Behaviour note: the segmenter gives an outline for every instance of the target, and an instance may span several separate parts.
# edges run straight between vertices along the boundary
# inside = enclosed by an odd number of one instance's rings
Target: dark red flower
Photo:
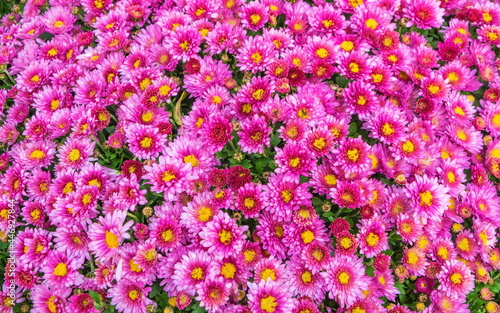
[[[250,170],[246,169],[241,166],[237,166],[231,167],[229,170],[229,184],[231,188],[236,189],[237,189],[243,186],[247,183],[251,182],[252,178],[251,175]]]

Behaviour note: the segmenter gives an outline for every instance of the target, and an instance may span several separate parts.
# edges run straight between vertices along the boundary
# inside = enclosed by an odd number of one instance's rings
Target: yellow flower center
[[[56,300],[56,296],[52,295],[47,301],[46,303],[47,307],[51,313],[56,313],[58,309],[58,307],[55,303]]]
[[[302,282],[306,283],[306,284],[311,282],[312,280],[312,273],[310,271],[306,271],[302,273],[301,278]]]
[[[256,52],[252,54],[250,58],[251,58],[251,59],[254,63],[258,63],[262,61],[262,55],[258,52]]]
[[[395,131],[395,130],[389,123],[385,123],[382,127],[382,133],[386,136],[388,136],[394,133]]]
[[[139,293],[138,291],[134,289],[135,290],[131,290],[128,294],[129,298],[133,301],[137,300],[138,299],[140,294]]]
[[[329,54],[327,50],[323,48],[318,48],[320,49],[316,50],[316,55],[321,58],[326,58]]]
[[[263,270],[260,275],[261,279],[266,280],[269,278],[274,281],[275,279],[276,281],[276,274],[274,270],[272,269],[267,268]]]
[[[407,263],[410,264],[415,264],[417,263],[419,259],[416,253],[412,251],[409,251],[407,255]]]
[[[350,277],[348,273],[344,271],[342,272],[338,275],[339,282],[343,285],[345,285],[349,283],[350,279]]]
[[[46,154],[42,151],[37,149],[32,152],[31,151],[30,157],[34,159],[40,159],[44,157],[45,155]]]
[[[221,274],[226,278],[233,278],[235,277],[236,269],[235,265],[231,263],[224,263],[224,264],[221,269]]]
[[[246,208],[250,208],[249,209],[254,207],[255,203],[255,201],[251,198],[245,198],[244,200],[244,204]]]
[[[148,137],[144,137],[140,142],[140,146],[143,148],[149,148],[151,147],[153,142],[152,138]]]
[[[256,14],[252,14],[250,17],[251,23],[255,25],[256,24],[260,22],[261,20],[262,19],[260,15]]]
[[[324,176],[324,181],[325,179],[326,184],[333,186],[336,185],[337,181],[336,177],[332,174],[329,174]]]
[[[72,160],[70,161],[74,162],[80,159],[81,155],[80,151],[77,149],[72,149],[68,156],[69,160]]]
[[[202,280],[204,277],[204,272],[202,268],[200,267],[195,267],[191,272],[191,277],[194,279],[198,280]]]
[[[460,284],[463,280],[463,276],[459,273],[455,273],[451,275],[450,280],[455,284]]]
[[[303,232],[302,231],[301,235],[302,241],[305,243],[303,244],[307,244],[311,242],[315,239],[314,233],[312,231],[308,230],[307,230]]]
[[[461,141],[465,141],[467,140],[467,136],[463,130],[459,130],[458,129],[457,134],[458,139],[463,140]]]
[[[419,193],[420,199],[420,205],[423,206],[431,206],[433,201],[433,196],[431,192],[427,190],[428,191],[422,192],[424,193]]]
[[[211,208],[207,207],[201,207],[199,211],[198,209],[198,220],[202,222],[206,222],[210,220],[213,215]]]
[[[282,200],[286,203],[289,203],[291,201],[292,197],[293,194],[292,194],[291,190],[283,190],[281,193]]]
[[[431,94],[435,94],[439,92],[440,91],[440,87],[439,86],[435,84],[431,84],[430,86],[429,84],[428,90]]]
[[[342,248],[347,249],[351,248],[352,246],[352,240],[348,237],[343,237],[340,241],[339,243]]]
[[[231,232],[226,230],[223,230],[218,233],[220,242],[224,244],[224,245],[228,245],[232,240],[232,234]]]
[[[243,252],[244,256],[246,262],[250,262],[255,259],[256,252],[252,250],[247,250]]]
[[[356,73],[358,73],[360,70],[359,65],[357,63],[353,62],[349,64],[349,68],[351,72]]]
[[[289,165],[294,168],[298,167],[300,164],[300,158],[296,157],[291,159],[290,160]]]
[[[176,177],[171,171],[165,171],[162,176],[162,180],[168,182],[173,180],[177,178]]]
[[[383,79],[383,75],[381,74],[372,74],[371,76],[373,80],[373,82],[378,83],[380,83]]]
[[[470,251],[470,243],[468,238],[462,238],[458,243],[457,247],[461,250],[466,251]]]
[[[377,28],[378,24],[378,22],[374,19],[369,19],[364,23],[366,23],[366,27],[371,28],[369,29],[375,30]]]
[[[260,304],[260,308],[265,311],[268,312],[274,312],[276,309],[276,307],[278,304],[273,296],[268,296],[266,297],[261,299]]]
[[[360,153],[358,149],[350,149],[347,151],[347,155],[348,159],[354,162],[356,162],[360,156]]]
[[[448,249],[444,247],[440,247],[438,250],[437,254],[444,260],[447,260],[448,258],[448,253],[449,253]]]
[[[68,272],[67,267],[68,266],[64,263],[58,263],[56,267],[54,268],[53,275],[59,276],[61,277],[66,276]]]
[[[163,231],[161,235],[163,239],[165,242],[169,242],[173,240],[174,239],[174,235],[172,230],[168,229],[169,230]]]
[[[105,236],[105,242],[110,249],[114,249],[118,247],[119,243],[118,236],[113,233],[109,231],[106,231]]]
[[[379,241],[379,236],[375,234],[372,232],[370,232],[367,237],[366,240],[367,244],[372,247],[376,245]]]
[[[407,153],[412,153],[415,149],[415,147],[413,143],[409,140],[408,140],[404,142],[402,146],[403,151]]]
[[[343,41],[340,46],[342,49],[348,52],[350,52],[352,49],[353,51],[354,45],[352,41]]]

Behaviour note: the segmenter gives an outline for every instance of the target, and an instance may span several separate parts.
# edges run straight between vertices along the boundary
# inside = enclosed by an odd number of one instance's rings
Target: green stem
[[[128,216],[135,220],[139,222],[139,221],[138,217],[129,212],[128,211],[127,216]]]
[[[91,257],[89,261],[89,264],[92,272],[96,271],[95,270],[94,259],[92,255],[92,254],[90,255]]]

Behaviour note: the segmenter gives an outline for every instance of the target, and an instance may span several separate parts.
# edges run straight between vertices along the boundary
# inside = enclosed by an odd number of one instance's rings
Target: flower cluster
[[[196,0],[176,1],[144,0],[28,0],[1,18],[0,37],[0,145],[0,240],[7,243],[11,220],[15,221],[16,236],[9,252],[15,263],[14,280],[5,271],[0,299],[0,312],[73,313],[118,312],[122,313],[163,312],[288,313],[344,312],[349,313],[431,313],[500,312],[500,249],[497,230],[500,226],[500,57],[500,5],[494,0],[296,0]],[[15,280],[15,298],[10,290]]]

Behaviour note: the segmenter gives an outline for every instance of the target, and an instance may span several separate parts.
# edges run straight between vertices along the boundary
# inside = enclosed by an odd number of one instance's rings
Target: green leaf
[[[317,197],[313,197],[312,201],[314,206],[317,207],[318,207],[322,206],[323,202],[323,200],[321,200],[321,199]]]
[[[103,307],[102,298],[100,294],[92,290],[89,290],[89,294],[94,301],[94,306],[96,309],[100,309]]]
[[[358,130],[356,122],[351,122],[349,128],[349,136],[354,137],[355,137],[356,134],[357,136],[357,132]]]

